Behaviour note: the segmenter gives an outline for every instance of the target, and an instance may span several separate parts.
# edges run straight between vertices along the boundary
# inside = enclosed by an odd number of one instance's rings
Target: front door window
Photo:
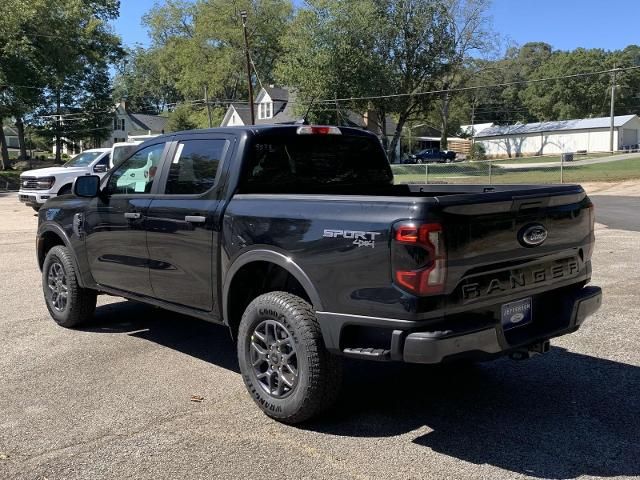
[[[155,180],[162,153],[165,147],[165,143],[160,143],[141,149],[119,166],[115,170],[109,179],[106,190],[109,195],[120,194],[143,193],[149,193]]]

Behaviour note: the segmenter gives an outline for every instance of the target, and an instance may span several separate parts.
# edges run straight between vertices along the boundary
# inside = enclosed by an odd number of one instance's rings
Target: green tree
[[[172,78],[163,75],[163,68],[160,60],[162,56],[161,47],[148,49],[138,47],[128,51],[120,69],[114,79],[113,99],[117,102],[126,97],[128,106],[132,111],[158,114],[164,110],[168,104],[172,105],[182,99]]]
[[[68,138],[74,141],[85,140],[94,148],[100,147],[101,143],[109,137],[113,118],[113,105],[111,84],[108,67],[104,62],[88,66],[82,73],[82,78],[80,82],[80,95],[76,100],[80,114],[71,125],[72,129],[68,134]]]
[[[446,61],[449,67],[448,71],[442,76],[438,85],[439,89],[444,91],[437,104],[437,111],[441,133],[440,149],[447,150],[447,136],[456,131],[459,125],[453,131],[450,127],[451,102],[459,95],[456,90],[470,85],[477,73],[477,62],[474,57],[480,55],[487,56],[495,49],[496,39],[490,27],[490,22],[487,15],[490,5],[489,0],[447,0],[446,5],[452,27],[454,46],[448,51],[449,55]]]
[[[408,2],[385,0],[313,0],[300,10],[283,41],[287,51],[278,66],[278,75],[282,82],[288,81],[299,89],[298,98],[308,105],[316,98],[315,115],[320,118],[331,118],[336,109],[330,99],[334,97],[372,97],[363,101],[349,102],[348,107],[361,111],[373,111],[378,119],[385,119],[387,114],[392,114],[398,122],[394,132],[386,132],[386,122],[379,121],[383,138],[392,133],[392,139],[387,146],[388,153],[393,156],[405,124],[416,113],[428,111],[432,97],[416,93],[433,89],[442,75],[449,71],[448,61],[454,48],[454,29],[448,9],[448,2],[444,0],[419,0]],[[391,98],[388,94],[400,94]]]
[[[36,26],[41,20],[39,14],[47,6],[45,0],[4,0],[0,19],[0,124],[4,124],[4,120],[11,117],[16,118],[16,125],[20,139],[22,158],[26,155],[24,132],[23,115],[38,104],[44,84],[44,80],[37,53],[37,43],[39,39]],[[7,147],[4,135],[0,132],[0,169],[7,169],[9,162]]]
[[[248,91],[245,62],[242,24],[239,12],[245,9],[249,14],[248,27],[251,46],[251,56],[260,81],[266,84],[273,81],[274,62],[282,55],[280,39],[292,13],[291,0],[240,0],[232,2],[225,0],[205,0],[194,3],[178,0],[169,0],[162,5],[154,7],[143,19],[149,30],[152,41],[152,57],[162,82],[173,86],[183,99],[203,98],[205,85],[212,99],[234,100],[248,97]],[[257,85],[259,81],[257,75],[252,75],[252,82]]]
[[[51,4],[43,15],[47,23],[46,31],[51,32],[50,36],[42,38],[39,42],[40,61],[46,81],[46,86],[42,113],[57,116],[51,130],[55,139],[57,161],[61,160],[62,139],[79,132],[70,116],[63,120],[62,114],[77,113],[82,106],[76,100],[82,98],[85,76],[90,75],[102,66],[116,62],[124,53],[120,45],[120,39],[111,32],[108,22],[116,18],[118,14],[119,0],[59,0],[55,4]],[[90,124],[95,124],[97,119],[91,119]]]
[[[607,96],[609,85],[609,74],[598,76],[579,77],[532,83],[528,84],[520,93],[520,97],[524,105],[537,121],[558,120],[607,115],[608,109]],[[531,78],[547,78],[589,72],[599,71],[613,66],[613,57],[607,52],[600,49],[584,49],[580,48],[570,52],[556,51],[531,72]]]
[[[195,114],[194,110],[189,104],[184,104],[176,107],[169,115],[168,123],[167,127],[169,132],[173,132],[193,129],[198,128],[198,121],[194,118]]]

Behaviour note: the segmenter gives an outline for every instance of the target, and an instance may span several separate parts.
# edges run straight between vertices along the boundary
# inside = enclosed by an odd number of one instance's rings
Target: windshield
[[[129,144],[123,145],[114,146],[112,150],[112,160],[111,160],[113,167],[117,167],[130,157],[133,152],[137,150],[139,144]]]
[[[64,163],[64,167],[84,167],[88,166],[98,157],[105,152],[85,152],[78,155],[65,164]]]

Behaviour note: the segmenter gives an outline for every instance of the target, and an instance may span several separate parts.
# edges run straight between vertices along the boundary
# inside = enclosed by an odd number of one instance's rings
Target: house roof
[[[478,124],[460,125],[460,132],[465,135],[477,136],[481,132],[488,128],[492,127],[496,124],[492,123],[482,123]]]
[[[18,132],[17,131],[14,127],[10,126],[3,126],[3,130],[5,137],[14,136],[18,136]]]
[[[241,119],[244,124],[247,125],[250,123],[250,113],[248,105],[242,104],[231,104],[229,108],[233,108],[238,115]],[[225,117],[226,119],[226,114]]]
[[[129,113],[129,115],[133,120],[137,124],[141,127],[141,130],[149,130],[156,133],[164,133],[167,127],[168,118],[163,116],[143,114]]]
[[[264,89],[269,95],[274,102],[278,100],[286,102],[289,100],[289,91],[283,88],[269,87],[264,87]]]
[[[254,104],[255,122],[256,125],[282,124],[294,123],[300,118],[295,115],[293,108],[296,96],[294,91],[288,91],[281,88],[265,87],[264,90],[271,98],[273,103],[273,117],[268,119],[258,119],[258,104]],[[229,106],[234,109],[245,125],[249,125],[251,120],[250,112],[248,104],[233,103]],[[256,98],[256,100],[261,96],[262,90]],[[229,110],[224,118],[227,119]]]
[[[600,117],[594,118],[570,120],[531,123],[502,126],[495,126],[487,128],[476,134],[476,138],[481,138],[511,135],[521,135],[535,133],[576,130],[610,128],[610,117]],[[620,127],[632,120],[637,115],[614,116],[614,127]]]

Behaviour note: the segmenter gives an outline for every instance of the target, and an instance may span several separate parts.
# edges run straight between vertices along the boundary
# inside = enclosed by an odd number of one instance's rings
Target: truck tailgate
[[[482,303],[519,292],[539,292],[588,279],[590,275],[590,259],[593,246],[593,206],[580,186],[536,188],[530,192],[514,190],[488,193],[479,201],[477,195],[450,195],[437,198],[446,234],[448,265],[446,289],[449,309],[476,303]]]

